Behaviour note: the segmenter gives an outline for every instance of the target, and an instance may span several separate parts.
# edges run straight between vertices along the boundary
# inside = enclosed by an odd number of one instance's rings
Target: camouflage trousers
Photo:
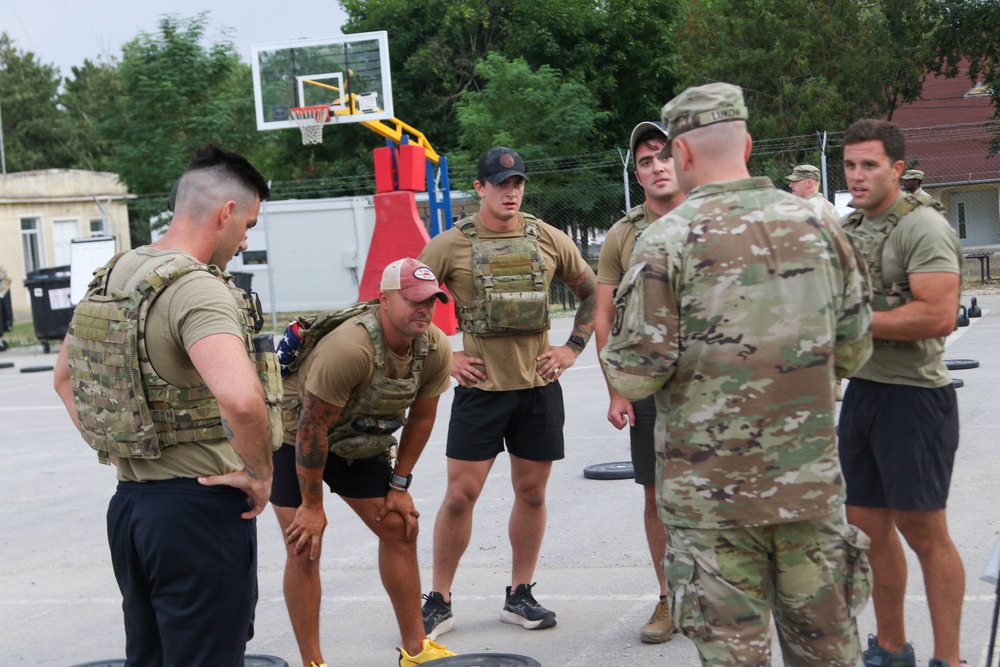
[[[871,575],[866,554],[869,538],[845,521],[840,512],[820,519],[756,527],[712,530],[667,526],[669,543],[664,566],[672,595],[671,611],[676,627],[696,644],[703,666],[771,666],[770,622],[774,616],[785,665],[794,666],[856,667],[862,665],[862,651],[855,619],[871,595]]]

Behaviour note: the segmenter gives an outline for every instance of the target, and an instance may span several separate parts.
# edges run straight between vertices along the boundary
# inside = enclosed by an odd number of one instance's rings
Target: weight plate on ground
[[[958,378],[953,378],[952,381],[952,385],[955,389],[960,388],[964,386],[964,382],[962,379]]]
[[[265,655],[245,655],[245,667],[289,667],[287,662],[284,660],[275,656]]]
[[[49,371],[53,370],[53,366],[30,366],[28,367],[22,367],[20,370],[21,373],[27,373],[38,372]]]
[[[584,477],[588,479],[609,480],[634,478],[634,473],[633,464],[629,461],[622,461],[591,465],[584,469]]]
[[[124,659],[113,659],[111,660],[101,660],[79,664],[70,667],[124,667],[126,660]]]
[[[0,362],[0,369],[6,368],[10,368],[14,366],[14,362]]]
[[[945,360],[946,367],[950,370],[958,370],[979,368],[980,363],[976,360],[970,359],[952,359],[950,360]]]
[[[452,657],[443,658],[432,661],[433,667],[541,667],[540,662],[525,656],[512,654],[490,653],[479,653],[477,654],[464,654]]]

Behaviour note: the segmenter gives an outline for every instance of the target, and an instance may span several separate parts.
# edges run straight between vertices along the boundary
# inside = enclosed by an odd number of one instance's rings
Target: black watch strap
[[[390,474],[390,486],[399,487],[403,490],[407,490],[409,488],[412,481],[412,473],[404,477],[396,475],[393,471]]]
[[[580,336],[575,334],[568,337],[566,345],[574,349],[579,354],[584,350],[586,346],[586,341]]]

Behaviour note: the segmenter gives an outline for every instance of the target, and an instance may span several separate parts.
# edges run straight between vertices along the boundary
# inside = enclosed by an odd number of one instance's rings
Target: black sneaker
[[[425,633],[429,639],[434,640],[439,636],[451,631],[454,627],[454,620],[450,603],[444,601],[443,595],[437,592],[431,591],[428,595],[421,595],[425,601],[422,608],[423,621]]]
[[[520,625],[526,629],[533,630],[551,627],[556,625],[556,613],[546,609],[539,604],[534,598],[531,591],[535,583],[530,584],[519,584],[512,595],[509,585],[506,589],[506,601],[500,615],[502,622]]]

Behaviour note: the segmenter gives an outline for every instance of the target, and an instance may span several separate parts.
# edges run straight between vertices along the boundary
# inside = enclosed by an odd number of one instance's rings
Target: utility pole
[[[6,175],[6,169],[4,147],[3,133],[2,112],[2,104],[0,104],[0,175]]]

